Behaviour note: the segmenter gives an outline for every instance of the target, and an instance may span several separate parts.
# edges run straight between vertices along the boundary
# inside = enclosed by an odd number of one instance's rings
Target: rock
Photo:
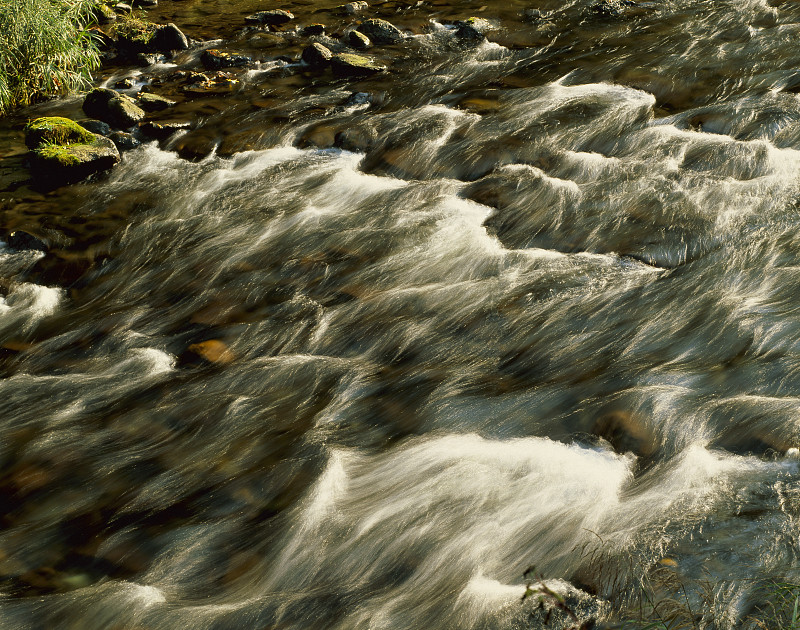
[[[526,21],[535,23],[549,20],[548,14],[546,12],[539,9],[532,8],[530,9],[524,9],[522,12],[522,18]]]
[[[303,28],[300,34],[307,37],[312,36],[319,36],[324,35],[325,31],[325,24],[316,23],[315,24],[311,24]]]
[[[185,34],[173,23],[167,23],[169,24],[159,25],[153,38],[153,45],[157,52],[168,53],[179,50],[185,50],[189,48],[189,43]]]
[[[115,4],[113,8],[116,12],[120,13],[124,13],[128,14],[132,12],[133,9],[131,5],[127,3],[120,2],[120,3]]]
[[[255,24],[271,26],[280,26],[294,19],[295,16],[291,13],[284,10],[277,9],[273,10],[262,11],[245,17],[245,22],[249,24]]]
[[[176,101],[171,100],[165,97],[155,94],[146,92],[140,92],[137,97],[137,105],[143,109],[146,113],[151,113],[164,110],[175,105]]]
[[[373,99],[372,94],[365,92],[352,92],[342,105],[347,108],[368,106],[371,104]]]
[[[83,106],[84,112],[89,116],[107,123],[113,127],[125,129],[131,127],[143,118],[145,113],[131,98],[106,88],[95,88],[86,96]]]
[[[353,15],[367,9],[369,5],[366,1],[360,0],[341,5],[335,8],[337,13],[345,15]]]
[[[214,339],[192,344],[188,347],[187,351],[181,355],[180,360],[181,364],[208,364],[225,365],[234,361],[236,357],[224,342]]]
[[[352,30],[346,36],[346,42],[348,46],[357,50],[367,50],[372,44],[369,38],[365,35],[357,30]]]
[[[334,54],[331,60],[332,67],[335,75],[341,77],[353,77],[353,78],[370,76],[385,71],[386,67],[379,64],[367,57],[361,55],[346,53]]]
[[[590,11],[596,15],[603,17],[619,17],[624,14],[626,8],[635,7],[637,3],[632,0],[600,0],[589,6]]]
[[[79,181],[93,174],[113,167],[120,159],[119,152],[113,142],[107,138],[90,132],[68,119],[50,118],[42,118],[32,121],[26,128],[26,144],[31,148],[30,161],[32,175],[38,183],[53,186]]]
[[[107,24],[117,19],[117,15],[112,8],[104,4],[97,4],[93,10],[93,16],[98,24]]]
[[[130,133],[119,131],[115,131],[109,135],[109,138],[115,145],[120,152],[131,150],[141,145],[141,142]]]
[[[214,70],[220,70],[224,68],[244,66],[252,62],[251,58],[241,54],[225,52],[217,49],[206,49],[201,55],[200,59],[202,63],[207,69]]]
[[[399,29],[387,21],[380,19],[370,19],[360,24],[356,30],[367,36],[372,43],[379,45],[392,44],[403,40],[405,37]]]
[[[464,21],[459,21],[455,23],[456,27],[455,36],[461,40],[480,41],[485,40],[485,33],[493,28],[491,23],[482,18],[471,17]]]
[[[240,82],[235,78],[224,73],[218,73],[214,76],[209,78],[201,74],[199,76],[204,78],[182,88],[182,91],[186,94],[200,96],[205,96],[226,94],[232,92],[238,87]]]
[[[78,121],[78,124],[88,131],[92,133],[105,136],[109,136],[112,131],[110,126],[106,123],[99,120],[90,119]]]
[[[319,43],[312,43],[303,50],[301,58],[303,62],[312,67],[322,67],[329,64],[333,54],[327,47]]]
[[[125,78],[115,82],[114,87],[116,89],[129,89],[133,88],[134,84],[133,80],[130,78]]]
[[[104,52],[112,49],[114,44],[114,40],[97,26],[88,28],[87,31],[91,36],[100,51]]]
[[[64,145],[86,143],[92,142],[95,134],[69,119],[61,117],[42,117],[30,122],[25,128],[25,143],[29,149],[34,150],[44,145]]]
[[[8,234],[7,241],[10,248],[17,250],[36,250],[46,252],[48,251],[49,247],[44,241],[24,231],[15,231]]]
[[[620,410],[613,410],[599,417],[596,421],[592,430],[593,434],[603,438],[609,442],[616,452],[621,453],[631,452],[641,457],[650,457],[658,447],[656,437],[651,431],[643,419],[632,413]]]
[[[191,129],[191,123],[184,121],[163,121],[159,122],[150,121],[139,124],[139,129],[146,135],[158,139],[165,139],[177,131]]]

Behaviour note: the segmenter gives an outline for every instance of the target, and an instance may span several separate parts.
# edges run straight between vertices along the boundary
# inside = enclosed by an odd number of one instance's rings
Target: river
[[[26,181],[21,125],[39,114],[81,117],[79,96],[46,103],[0,121],[0,235],[23,229],[49,242],[49,252],[0,250],[0,626],[13,630],[434,629],[564,629],[574,622],[562,609],[543,613],[556,600],[540,587],[563,592],[581,620],[659,619],[669,628],[763,628],[777,583],[800,583],[800,204],[800,2],[663,0],[596,7],[592,0],[376,2],[356,17],[336,12],[341,1],[161,0],[148,19],[175,23],[196,41],[189,50],[147,69],[108,65],[96,78],[108,86],[126,76],[180,102],[159,118],[190,121],[192,129],[135,148],[105,177],[44,193]],[[406,40],[366,51],[389,71],[359,81],[337,78],[299,63],[308,23],[325,23],[329,34],[315,39],[334,47],[352,23],[382,17],[405,31]],[[232,72],[238,82],[227,94],[191,98],[182,93],[175,71],[198,69],[200,52],[209,46],[245,53],[256,61]],[[263,8],[291,9],[296,20],[274,32],[245,26],[244,16]],[[492,23],[486,40],[458,41],[452,23],[474,15]],[[538,593],[521,602],[527,583]]]

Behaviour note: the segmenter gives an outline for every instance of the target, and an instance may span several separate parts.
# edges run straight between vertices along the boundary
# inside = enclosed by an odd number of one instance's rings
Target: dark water
[[[110,66],[100,80],[110,84],[126,74],[181,103],[155,118],[192,122],[193,129],[130,151],[108,177],[43,194],[26,183],[20,127],[26,118],[53,112],[81,117],[79,98],[25,111],[2,124],[0,219],[4,230],[25,229],[51,242],[49,254],[0,249],[0,498],[0,626],[13,629],[556,628],[521,598],[529,565],[555,589],[581,588],[589,611],[610,617],[631,614],[646,584],[659,597],[677,596],[697,617],[687,628],[754,628],[770,580],[799,581],[800,442],[800,214],[797,199],[800,170],[800,2],[654,0],[601,16],[586,2],[387,2],[374,4],[362,17],[384,17],[405,30],[408,40],[367,52],[391,68],[385,76],[350,82],[300,66],[301,26],[318,21],[340,36],[359,18],[336,15],[333,2],[286,2],[298,19],[277,33],[243,28],[243,16],[265,6],[246,0],[163,0],[150,19],[175,22],[200,43],[170,62],[141,70]],[[231,93],[187,99],[175,70],[197,68],[200,49],[211,45],[251,54],[255,65],[234,71]],[[486,43],[458,42],[448,21],[476,15],[494,22]]]

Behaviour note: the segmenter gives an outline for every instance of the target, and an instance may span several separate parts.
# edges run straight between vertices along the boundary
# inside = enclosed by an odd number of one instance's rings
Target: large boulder
[[[185,34],[173,23],[169,23],[158,26],[153,38],[152,44],[157,52],[165,54],[174,51],[189,49],[189,43]]]
[[[396,27],[387,21],[380,19],[369,19],[359,25],[356,30],[366,35],[371,42],[377,45],[392,44],[400,41],[405,38],[404,34]]]
[[[83,110],[89,116],[107,123],[113,127],[121,129],[128,129],[144,118],[145,112],[132,98],[107,88],[96,88],[87,94],[83,104]]]
[[[56,117],[37,118],[26,126],[26,144],[31,150],[29,162],[34,179],[41,185],[53,187],[82,180],[91,175],[112,168],[120,159],[119,152],[113,142],[107,138],[90,132],[68,119]]]
[[[361,78],[371,76],[386,70],[386,67],[365,56],[347,53],[340,53],[332,56],[331,61],[333,72],[337,77],[352,78]]]

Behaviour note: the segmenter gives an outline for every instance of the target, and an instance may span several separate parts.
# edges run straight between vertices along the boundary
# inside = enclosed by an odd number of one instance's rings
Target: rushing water
[[[769,581],[800,581],[800,240],[797,196],[800,156],[800,2],[668,0],[644,2],[601,16],[585,1],[375,3],[362,17],[387,17],[411,37],[400,44],[368,51],[391,68],[386,76],[351,82],[299,66],[300,26],[321,21],[337,36],[355,21],[330,10],[337,2],[284,2],[298,20],[276,34],[243,28],[243,16],[263,6],[252,0],[162,0],[151,19],[175,22],[203,44],[145,72],[111,67],[103,82],[129,74],[167,95],[180,95],[175,69],[196,67],[202,47],[220,46],[254,55],[257,65],[237,72],[241,85],[229,95],[184,100],[161,118],[193,121],[194,129],[132,150],[107,177],[42,194],[23,181],[20,122],[46,111],[79,116],[79,99],[46,104],[3,124],[1,220],[4,230],[26,229],[52,244],[47,255],[0,246],[0,499],[0,627],[12,629],[290,629],[549,628],[531,600],[521,602],[528,566],[554,589],[572,593],[591,614],[615,616],[641,600],[642,585],[693,610],[696,628],[753,628]],[[482,15],[498,27],[480,44],[457,42],[448,21]]]

